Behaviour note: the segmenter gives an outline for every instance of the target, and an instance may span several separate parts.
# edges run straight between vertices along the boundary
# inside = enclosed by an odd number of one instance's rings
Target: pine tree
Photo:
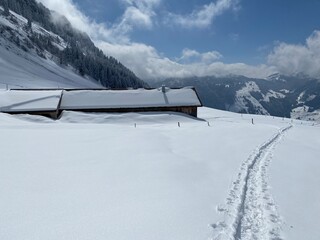
[[[29,16],[27,24],[27,28],[30,30],[32,30],[32,21],[30,17]]]
[[[6,0],[4,0],[3,4],[4,4],[3,8],[4,6],[4,14],[5,16],[9,16],[10,14],[9,10],[8,1]]]

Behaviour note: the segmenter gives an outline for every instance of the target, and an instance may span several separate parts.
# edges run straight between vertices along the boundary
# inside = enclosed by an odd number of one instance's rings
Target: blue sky
[[[307,36],[311,34],[320,24],[320,1],[314,0],[244,0],[239,3],[240,8],[235,11],[227,11],[222,15],[218,17],[208,26],[201,28],[194,28],[188,29],[161,23],[161,18],[168,11],[181,14],[187,14],[200,7],[211,2],[207,0],[188,1],[174,0],[169,0],[161,3],[158,9],[160,13],[158,17],[158,23],[151,29],[136,29],[131,35],[131,40],[138,42],[142,42],[154,46],[169,57],[174,57],[179,56],[184,48],[194,49],[200,52],[205,52],[214,50],[222,53],[227,62],[241,61],[252,64],[264,62],[262,50],[271,50],[274,42],[277,41],[303,44]],[[100,22],[112,23],[117,21],[121,16],[125,8],[124,4],[116,0],[76,0],[75,2],[84,13]]]
[[[72,23],[76,27],[87,32],[97,45],[108,55],[113,55],[143,79],[173,77],[238,74],[255,77],[264,77],[274,72],[293,74],[301,72],[314,76],[320,75],[318,68],[314,63],[319,63],[317,48],[320,43],[320,16],[320,0],[190,0],[186,1],[176,0],[38,0],[48,7],[64,14]]]

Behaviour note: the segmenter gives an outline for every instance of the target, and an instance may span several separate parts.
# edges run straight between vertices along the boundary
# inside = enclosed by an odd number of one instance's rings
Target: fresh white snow
[[[320,178],[320,127],[310,127],[303,125],[295,127],[294,131],[290,131],[286,134],[284,142],[275,149],[272,163],[270,167],[270,183],[272,187],[272,191],[275,200],[278,205],[279,214],[283,217],[283,228],[285,235],[285,239],[305,239],[316,240],[320,239],[319,222],[320,224],[320,192],[319,188]]]
[[[243,115],[205,108],[201,108],[199,114],[201,120],[170,112],[164,113],[93,114],[64,112],[60,120],[55,121],[37,116],[0,114],[0,141],[1,147],[0,170],[0,239],[6,240],[17,239],[110,239],[116,240],[139,239],[169,240],[220,239],[232,239],[240,233],[243,239],[262,239],[270,239],[286,237],[290,239],[319,239],[318,225],[320,216],[319,189],[320,128],[312,123],[266,116]],[[260,225],[259,232],[250,231]],[[241,215],[243,224],[236,224]],[[247,206],[241,209],[236,206]]]

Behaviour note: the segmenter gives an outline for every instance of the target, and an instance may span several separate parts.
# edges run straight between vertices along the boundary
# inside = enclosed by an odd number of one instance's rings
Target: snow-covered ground
[[[199,120],[180,114],[169,113],[92,114],[65,112],[60,120],[56,121],[37,116],[0,114],[0,144],[1,148],[0,169],[0,239],[6,240],[51,239],[108,239],[117,240],[140,239],[165,240],[250,239],[319,239],[320,200],[320,126],[313,123],[265,116],[244,115],[204,108],[200,108]]]
[[[319,228],[320,222],[320,170],[320,127],[296,126],[293,130],[288,132],[283,143],[278,146],[274,152],[274,158],[270,170],[272,174],[270,179],[270,183],[272,187],[272,191],[279,207],[279,213],[283,218],[285,222],[284,227],[284,231],[286,234],[286,239],[320,239],[320,232]]]

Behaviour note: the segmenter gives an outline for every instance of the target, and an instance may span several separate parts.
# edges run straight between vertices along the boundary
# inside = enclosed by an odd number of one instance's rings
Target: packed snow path
[[[249,158],[244,161],[238,174],[237,180],[233,182],[233,186],[227,199],[226,206],[219,206],[218,211],[226,213],[224,221],[212,225],[215,233],[214,239],[220,240],[221,239],[247,240],[254,239],[282,239],[281,234],[281,229],[282,221],[277,212],[277,208],[269,191],[267,170],[272,158],[272,153],[276,145],[279,143],[283,136],[292,126],[288,126],[279,130],[279,132],[255,151]]]

